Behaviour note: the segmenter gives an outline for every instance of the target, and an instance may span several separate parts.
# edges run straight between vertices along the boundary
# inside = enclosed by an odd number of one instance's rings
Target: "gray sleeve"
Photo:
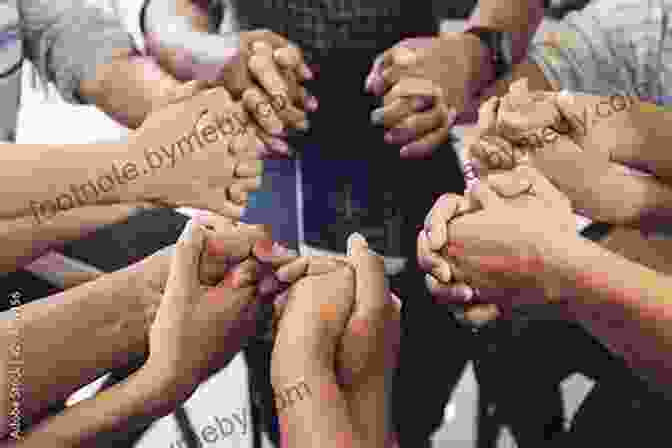
[[[135,48],[130,35],[124,28],[120,19],[100,8],[92,5],[86,0],[19,0],[26,52],[27,57],[34,63],[41,77],[53,81],[66,101],[77,104],[85,103],[78,93],[80,81],[86,79],[94,79],[97,65],[109,62],[117,48]]]
[[[672,46],[669,22],[672,0],[596,0],[583,10],[571,13],[561,22],[544,21],[538,31],[530,48],[529,59],[540,67],[549,81],[557,88],[606,95],[621,91],[647,99],[671,95],[672,89],[670,73],[672,66]]]

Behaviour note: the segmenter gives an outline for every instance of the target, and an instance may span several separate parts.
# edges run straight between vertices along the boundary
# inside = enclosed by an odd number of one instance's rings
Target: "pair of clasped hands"
[[[130,200],[173,206],[192,206],[236,218],[242,216],[249,194],[260,187],[264,158],[290,156],[292,152],[285,140],[289,132],[306,131],[311,126],[306,113],[317,111],[319,101],[301,85],[314,77],[297,46],[278,34],[267,30],[241,31],[238,45],[227,50],[216,64],[197,64],[189,75],[200,80],[187,82],[177,87],[166,87],[167,94],[130,139],[139,149],[171,144],[196,128],[202,130],[232,116],[232,136],[216,143],[218,149],[195,155],[169,170],[163,170],[148,180],[139,181]],[[437,37],[404,40],[378,57],[364,83],[367,91],[382,98],[382,106],[372,112],[371,121],[390,130],[384,138],[388,143],[402,145],[401,157],[426,157],[448,139],[450,129],[459,113],[474,112],[476,107],[476,83],[480,76],[481,48],[477,38],[460,33],[450,33]],[[159,62],[172,73],[178,73],[185,60],[167,49],[158,48]]]
[[[425,220],[425,229],[418,235],[418,254],[420,266],[427,272],[426,284],[438,300],[458,307],[460,314],[473,322],[486,321],[517,305],[542,303],[559,299],[571,289],[559,279],[560,265],[572,256],[567,252],[577,239],[575,211],[594,220],[637,227],[662,224],[669,221],[663,210],[670,210],[672,167],[664,150],[668,136],[663,132],[668,113],[631,97],[627,106],[606,115],[604,108],[610,97],[566,92],[529,92],[525,78],[513,83],[508,94],[501,98],[494,97],[483,103],[479,111],[479,121],[467,143],[467,156],[481,178],[467,188],[464,196],[445,194],[435,204]],[[601,117],[594,113],[597,107],[603,107]]]
[[[297,383],[304,382],[311,391],[310,397],[284,409],[280,418],[288,420],[282,427],[288,437],[312,437],[309,432],[319,427],[335,431],[327,440],[350,438],[354,446],[383,446],[380,441],[389,436],[386,414],[390,376],[396,365],[400,334],[400,301],[390,292],[385,275],[383,259],[369,249],[366,240],[357,233],[348,239],[348,255],[341,258],[301,258],[269,239],[269,229],[263,226],[241,224],[217,215],[198,215],[188,222],[176,244],[172,258],[155,256],[143,261],[155,274],[153,283],[166,286],[156,288],[152,294],[163,296],[156,303],[156,314],[149,333],[149,356],[139,374],[152,380],[148,382],[169,410],[187,399],[201,382],[226,365],[256,332],[262,306],[273,306],[275,339],[271,365],[272,384],[277,394]],[[286,426],[304,428],[307,419],[314,420],[303,430],[289,431]]]

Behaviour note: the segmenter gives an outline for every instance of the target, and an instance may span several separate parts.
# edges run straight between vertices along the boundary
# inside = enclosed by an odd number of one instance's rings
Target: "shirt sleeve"
[[[669,21],[672,2],[668,0],[655,0],[647,3],[637,0],[597,0],[582,10],[568,14],[562,21],[544,21],[530,47],[529,58],[541,68],[547,78],[555,88],[604,95],[623,92],[645,99],[657,98],[670,94],[670,83],[664,84],[665,78],[671,76],[672,58]]]
[[[125,29],[120,19],[112,13],[93,5],[86,0],[19,0],[26,54],[34,64],[42,78],[53,81],[65,100],[76,105],[86,103],[78,94],[80,82],[86,79],[94,79],[97,65],[109,62],[119,48],[134,48],[132,37]]]

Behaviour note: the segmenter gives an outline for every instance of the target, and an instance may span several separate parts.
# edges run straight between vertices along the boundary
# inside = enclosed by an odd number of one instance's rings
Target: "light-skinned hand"
[[[553,265],[554,257],[562,243],[576,238],[575,221],[567,198],[536,170],[530,167],[523,166],[511,171],[492,175],[474,185],[466,196],[446,195],[439,199],[430,212],[425,229],[418,237],[419,264],[427,273],[427,287],[439,300],[465,303],[473,300],[490,301],[506,307],[537,302],[545,298],[554,298],[556,284],[548,274],[545,266]],[[475,297],[472,287],[478,289],[480,297]]]
[[[188,206],[207,210],[234,218],[242,217],[248,194],[260,188],[263,165],[261,158],[265,153],[265,145],[258,135],[258,129],[239,104],[233,102],[226,89],[220,88],[199,91],[202,83],[194,82],[185,87],[185,91],[192,89],[198,92],[194,95],[176,93],[174,101],[150,114],[142,126],[129,137],[130,159],[136,166],[134,179],[129,181],[121,193],[123,202],[144,202],[173,207]]]
[[[442,33],[439,37],[406,39],[376,58],[366,83],[367,90],[378,96],[384,96],[384,106],[372,114],[373,124],[383,124],[391,130],[386,137],[387,143],[404,145],[401,152],[403,157],[424,157],[429,155],[441,144],[447,141],[450,129],[462,113],[469,112],[473,114],[477,109],[483,58],[483,50],[477,38],[466,33]],[[417,80],[425,80],[425,85],[419,85]]]
[[[150,354],[143,368],[153,373],[159,382],[175,393],[176,401],[183,401],[194,391],[198,384],[226,365],[256,331],[256,318],[262,298],[257,292],[257,285],[263,274],[263,264],[251,256],[249,241],[238,242],[225,260],[220,259],[214,262],[223,263],[221,271],[225,273],[215,286],[209,286],[202,278],[207,272],[203,267],[208,252],[213,250],[213,246],[208,244],[208,220],[196,218],[189,221],[175,246],[165,290],[149,333]],[[242,261],[238,260],[245,250],[250,250]]]
[[[672,203],[672,189],[658,178],[638,175],[627,169],[624,164],[637,165],[641,160],[639,148],[649,147],[641,143],[644,135],[642,122],[645,118],[634,102],[628,110],[614,111],[609,117],[601,118],[592,112],[597,106],[602,108],[601,114],[606,115],[604,98],[592,95],[546,92],[528,92],[525,79],[511,85],[511,92],[502,99],[492,98],[483,104],[479,112],[479,121],[473,141],[468,146],[469,155],[481,175],[486,175],[492,170],[507,169],[524,164],[533,166],[543,173],[558,188],[569,197],[576,212],[596,220],[619,224],[640,224],[657,220],[661,210],[669,210]],[[660,118],[660,114],[649,113],[649,120]],[[660,140],[654,151],[661,158]],[[652,163],[661,167],[666,164]]]
[[[349,406],[355,427],[366,446],[382,446],[391,435],[389,417],[391,380],[397,364],[400,336],[400,316],[401,302],[389,291],[382,257],[374,253],[360,234],[352,234],[348,241],[348,256],[342,259],[321,257],[303,257],[280,268],[276,274],[283,283],[292,285],[289,290],[276,301],[275,308],[280,323],[273,356],[274,382],[278,387],[302,374],[300,370],[328,372],[337,379],[340,390]],[[307,344],[303,349],[290,351],[289,341],[297,340],[296,330],[301,333],[300,340]],[[301,319],[314,319],[315,324],[294,329]],[[315,301],[311,294],[321,294],[317,291],[330,291],[323,300]]]

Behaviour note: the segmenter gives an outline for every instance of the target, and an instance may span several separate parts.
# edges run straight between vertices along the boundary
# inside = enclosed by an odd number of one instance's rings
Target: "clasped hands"
[[[383,259],[371,251],[363,237],[354,234],[348,241],[348,256],[341,258],[311,257],[300,258],[270,241],[267,228],[231,222],[226,217],[202,216],[189,221],[175,247],[172,259],[162,252],[130,268],[140,272],[145,291],[141,295],[152,303],[148,316],[150,351],[142,375],[157,379],[153,382],[159,396],[166,397],[168,408],[187,399],[201,382],[226,365],[258,329],[257,321],[262,306],[273,306],[275,311],[275,340],[271,368],[273,385],[277,392],[300,380],[306,381],[315,395],[311,406],[332,407],[335,401],[343,404],[341,417],[351,425],[353,439],[371,442],[390,436],[384,409],[389,408],[389,383],[397,361],[400,333],[400,301],[390,293],[385,276]],[[288,408],[289,419],[294,411]]]
[[[653,172],[662,176],[666,167],[651,163],[656,153],[646,149],[657,142],[642,124],[642,108],[637,100],[630,98],[631,103],[610,115],[602,114],[601,121],[588,114],[599,104],[604,104],[606,98],[595,95],[548,92],[529,92],[524,79],[511,84],[509,95],[502,98],[491,98],[480,107],[478,124],[468,148],[468,154],[481,177],[481,182],[467,191],[464,196],[446,195],[435,204],[418,239],[418,253],[421,266],[428,272],[427,285],[440,300],[459,304],[494,303],[505,307],[558,299],[562,286],[552,273],[561,261],[561,246],[569,247],[576,238],[573,210],[589,217],[613,223],[642,224],[643,217],[650,216],[663,204],[669,204],[670,189],[660,178],[636,175],[624,165],[641,166],[648,159]],[[649,121],[661,118],[649,112]]]

